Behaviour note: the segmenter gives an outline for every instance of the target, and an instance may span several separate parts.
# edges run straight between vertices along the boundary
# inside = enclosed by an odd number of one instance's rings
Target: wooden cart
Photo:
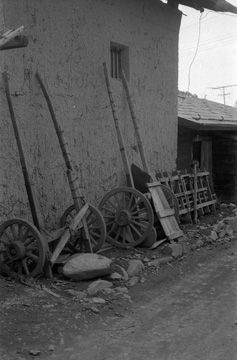
[[[33,221],[33,223],[23,219],[15,218],[5,221],[0,227],[0,271],[8,275],[12,273],[34,277],[41,274],[46,268],[52,274],[51,269],[63,250],[69,253],[84,251],[97,252],[103,244],[106,237],[106,226],[101,212],[95,207],[85,202],[84,198],[79,189],[77,175],[72,166],[69,152],[61,130],[55,116],[52,104],[38,72],[36,76],[48,106],[58,138],[66,166],[68,180],[72,196],[74,203],[75,213],[65,226],[52,233],[50,233],[41,226],[37,212],[26,164],[23,148],[21,142],[10,93],[7,72],[2,74],[11,119],[18,148],[21,165]]]

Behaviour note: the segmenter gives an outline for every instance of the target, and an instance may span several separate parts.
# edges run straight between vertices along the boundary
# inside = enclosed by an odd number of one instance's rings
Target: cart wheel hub
[[[9,244],[7,248],[7,253],[9,258],[15,259],[19,259],[24,258],[26,254],[25,247],[23,243],[19,241],[16,241],[16,242]]]
[[[123,209],[119,211],[116,218],[116,221],[119,226],[125,226],[129,224],[131,220],[131,216],[129,211],[124,209]]]

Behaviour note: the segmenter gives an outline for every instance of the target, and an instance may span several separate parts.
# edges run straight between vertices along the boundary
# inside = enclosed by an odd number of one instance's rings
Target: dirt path
[[[237,250],[235,243],[231,249],[214,252],[207,254],[200,254],[191,266],[192,270],[186,275],[181,275],[181,278],[168,281],[168,283],[147,288],[133,289],[132,297],[137,296],[137,300],[132,308],[130,313],[118,320],[109,318],[104,324],[83,336],[75,335],[75,339],[66,349],[62,347],[59,352],[53,354],[50,358],[75,360],[80,359],[86,360],[127,359],[142,360],[146,359],[153,360],[188,360],[192,359],[205,360],[235,360],[237,351]],[[190,269],[188,262],[185,266]]]
[[[69,297],[55,298],[43,291],[36,292],[32,289],[7,282],[3,288],[0,281],[1,297],[6,298],[2,303],[0,321],[0,360],[21,360],[33,358],[65,360],[92,360],[128,359],[171,360],[235,360],[237,351],[237,245],[234,240],[230,246],[225,244],[209,249],[205,248],[195,252],[181,261],[177,261],[160,269],[159,276],[150,275],[144,283],[140,283],[129,290],[132,302],[119,298],[107,303],[101,307],[98,313],[80,309],[80,302],[74,301]],[[29,354],[30,350],[37,350],[35,356]]]

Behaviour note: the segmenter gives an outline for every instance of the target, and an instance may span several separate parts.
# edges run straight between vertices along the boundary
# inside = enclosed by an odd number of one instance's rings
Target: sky
[[[224,103],[223,89],[212,89],[210,88],[232,85],[237,85],[237,14],[212,12],[206,9],[202,14],[198,11],[185,6],[178,6],[183,13],[181,24],[179,40],[179,90],[186,91],[196,94],[201,98],[206,98],[213,101]],[[225,89],[226,94],[225,101],[226,105],[234,106],[237,101],[237,86],[233,86]],[[237,6],[237,0],[227,0],[231,4]]]

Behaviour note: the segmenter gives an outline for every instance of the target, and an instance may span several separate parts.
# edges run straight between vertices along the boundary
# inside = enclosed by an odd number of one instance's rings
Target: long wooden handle
[[[134,107],[132,102],[130,93],[128,85],[123,69],[121,69],[121,77],[122,81],[125,91],[132,120],[134,128],[136,140],[137,140],[138,149],[140,154],[141,159],[143,168],[143,170],[149,174],[149,170],[148,165],[146,160],[145,155],[143,144],[141,139],[140,132],[135,113]]]
[[[39,221],[37,213],[36,206],[31,186],[29,176],[29,174],[27,169],[26,162],[22,145],[18,128],[16,120],[12,102],[9,88],[8,75],[5,71],[3,74],[2,72],[3,83],[4,81],[5,92],[8,104],[11,119],[15,137],[19,154],[20,162],[23,174],[26,189],[31,212],[34,225],[39,229],[40,229]]]
[[[116,132],[121,155],[124,168],[128,185],[134,188],[134,184],[127,156],[126,152],[123,138],[122,134],[120,130],[119,123],[116,111],[115,104],[113,97],[109,80],[108,72],[107,67],[105,62],[103,63],[105,79],[107,88],[108,96],[109,96],[110,104],[115,125]]]
[[[79,211],[81,207],[84,203],[84,199],[82,194],[81,194],[77,176],[73,168],[70,154],[68,150],[67,144],[64,138],[63,133],[59,125],[50,99],[48,93],[38,72],[37,71],[36,76],[36,77],[39,83],[47,104],[54,126],[59,142],[60,146],[66,166],[67,170],[67,175],[70,188],[74,204],[76,210]]]

